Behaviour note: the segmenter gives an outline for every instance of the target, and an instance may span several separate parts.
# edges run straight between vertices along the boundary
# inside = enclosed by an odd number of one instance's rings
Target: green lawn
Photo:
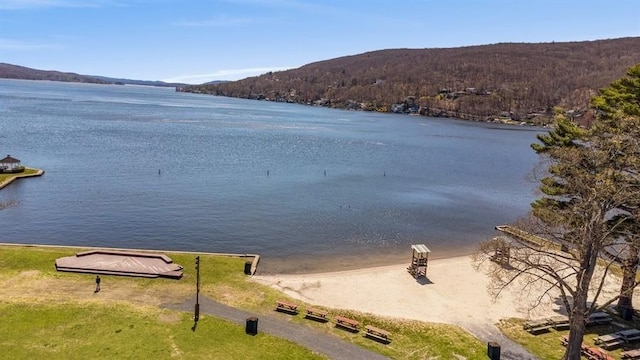
[[[500,322],[499,327],[504,334],[524,347],[537,356],[542,359],[560,359],[564,353],[565,348],[561,344],[560,340],[562,336],[568,335],[569,330],[560,331],[552,330],[549,332],[536,335],[532,335],[523,329],[524,320],[518,319],[506,319]],[[582,343],[595,348],[593,339],[600,335],[611,333],[620,330],[611,325],[596,326],[588,327]],[[631,347],[628,346],[607,352],[616,359],[621,359],[622,352],[629,349],[638,347],[638,343]],[[624,323],[629,327],[640,328],[640,323],[636,321],[623,321],[622,319],[616,318],[615,322]]]
[[[6,182],[11,180],[12,178],[29,176],[35,174],[41,170],[32,168],[26,168],[26,166],[24,171],[19,173],[0,173],[0,185],[1,185]],[[0,210],[2,209],[1,202],[0,204]]]
[[[179,354],[178,358],[259,358],[284,359],[314,358],[309,351],[287,341],[260,334],[255,337],[244,335],[244,327],[206,316],[201,319],[195,332],[191,331],[191,315],[159,308],[159,304],[192,297],[195,290],[194,254],[167,253],[175,262],[184,266],[184,277],[180,280],[132,278],[102,275],[102,290],[97,297],[94,293],[94,276],[87,274],[61,273],[54,271],[55,258],[73,255],[82,249],[0,246],[0,334],[10,334],[0,338],[0,353],[19,353],[21,358],[59,358],[126,357],[137,358],[141,357],[163,359]],[[328,308],[330,318],[339,314],[391,331],[392,342],[386,345],[364,338],[361,332],[355,334],[336,328],[331,322],[319,323],[305,319],[302,314],[294,316],[274,312],[275,301],[279,299],[294,301],[274,289],[249,281],[243,272],[245,259],[200,254],[201,294],[229,305],[259,314],[267,314],[310,326],[318,330],[396,359],[486,359],[486,345],[456,326],[384,318],[356,312]],[[303,308],[307,305],[295,300]]]
[[[45,304],[8,304],[0,302],[0,349],[3,354],[11,354],[12,359],[204,359],[323,359],[298,345],[263,333],[253,336],[245,335],[243,327],[211,317],[202,317],[195,332],[191,330],[193,323],[189,314],[151,308],[140,308],[125,304],[81,304],[67,303]]]

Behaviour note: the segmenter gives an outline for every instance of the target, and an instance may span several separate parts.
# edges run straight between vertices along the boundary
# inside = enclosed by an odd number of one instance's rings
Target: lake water
[[[529,146],[541,129],[412,116],[345,111],[317,107],[181,93],[165,88],[0,80],[0,154],[18,157],[23,165],[46,170],[44,177],[20,180],[0,191],[0,201],[17,200],[19,205],[0,211],[0,240],[4,242],[262,254],[261,270],[291,272],[349,268],[410,261],[410,244],[425,243],[434,257],[469,254],[480,241],[495,235],[494,226],[514,220],[528,212],[536,185],[531,173],[539,159]]]

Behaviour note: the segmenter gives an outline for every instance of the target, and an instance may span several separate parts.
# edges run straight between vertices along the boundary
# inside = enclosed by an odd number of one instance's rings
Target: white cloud
[[[56,8],[83,8],[92,7],[115,6],[119,6],[123,4],[117,0],[2,0],[0,3],[0,10],[10,10],[33,9]]]
[[[163,80],[166,82],[174,82],[194,84],[199,84],[211,81],[220,80],[237,80],[248,77],[260,75],[272,71],[280,71],[290,69],[292,67],[273,67],[271,68],[258,68],[236,69],[220,70],[212,73],[195,75],[185,75]]]
[[[34,51],[44,49],[52,49],[61,48],[61,46],[54,44],[49,44],[31,43],[20,41],[8,39],[4,39],[0,38],[0,50],[7,51]]]

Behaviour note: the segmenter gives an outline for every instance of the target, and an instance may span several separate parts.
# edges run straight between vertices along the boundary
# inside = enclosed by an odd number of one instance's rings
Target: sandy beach
[[[473,268],[471,257],[463,256],[453,258],[430,260],[427,272],[427,279],[416,280],[407,271],[408,263],[364,269],[303,275],[264,275],[252,277],[255,281],[278,289],[290,296],[312,304],[335,308],[355,310],[383,316],[459,325],[473,334],[483,341],[498,341],[513,349],[518,347],[503,337],[495,325],[501,319],[513,317],[531,319],[552,316],[563,313],[561,306],[551,299],[534,308],[532,306],[536,299],[535,295],[524,293],[519,285],[503,292],[498,299],[494,299],[486,290],[490,280],[485,271],[490,264],[485,264],[478,270]],[[609,297],[618,287],[613,281],[608,288]]]
[[[427,279],[416,280],[407,271],[408,264],[402,264],[346,271],[298,275],[268,275],[254,276],[254,280],[281,290],[292,297],[314,304],[330,307],[356,310],[386,316],[434,322],[461,324],[493,324],[502,318],[513,317],[533,317],[551,315],[557,315],[558,307],[545,306],[530,312],[529,305],[519,292],[508,291],[494,301],[486,290],[489,279],[482,271],[476,271],[472,266],[471,257],[465,256],[430,261],[427,272]]]

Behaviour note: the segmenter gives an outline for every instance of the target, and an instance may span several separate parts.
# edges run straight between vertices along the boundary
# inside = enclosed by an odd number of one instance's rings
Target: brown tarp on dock
[[[173,263],[169,257],[163,254],[159,254],[142,252],[129,252],[106,250],[93,250],[78,253],[74,256],[65,257],[56,259],[55,264],[57,271],[74,272],[113,275],[156,278],[157,277],[165,277],[177,279],[181,278],[183,274],[182,270],[182,266]]]

